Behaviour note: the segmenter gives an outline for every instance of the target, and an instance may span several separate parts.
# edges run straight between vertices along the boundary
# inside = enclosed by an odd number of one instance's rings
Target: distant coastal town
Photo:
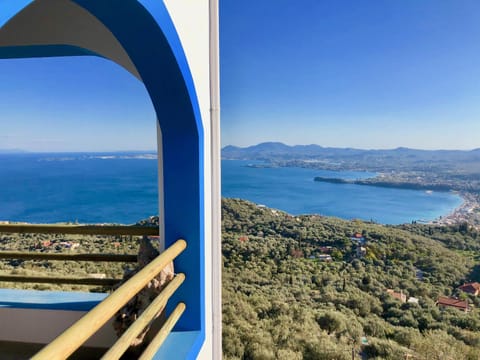
[[[462,193],[458,194],[463,198],[463,203],[458,207],[451,213],[445,216],[442,216],[436,219],[429,222],[429,223],[439,225],[454,225],[463,223],[467,223],[474,227],[476,230],[480,230],[480,196],[475,194],[469,193]]]

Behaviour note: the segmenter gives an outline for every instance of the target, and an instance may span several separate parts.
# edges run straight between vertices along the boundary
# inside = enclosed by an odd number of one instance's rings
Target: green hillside
[[[410,354],[419,359],[480,359],[480,302],[478,298],[455,290],[467,280],[476,280],[477,233],[465,226],[455,227],[434,227],[423,225],[390,227],[357,221],[346,221],[335,218],[315,216],[292,216],[242,200],[226,199],[222,203],[223,221],[223,331],[224,355],[226,359],[352,359],[352,347],[357,358],[402,359]],[[456,296],[468,300],[475,309],[467,313],[451,308],[441,310],[434,304],[441,295]],[[418,303],[404,303],[387,293],[387,289],[418,299]],[[355,234],[364,240],[351,240]]]
[[[411,359],[480,359],[480,298],[460,292],[456,289],[466,281],[480,281],[480,235],[466,224],[448,227],[425,225],[384,226],[360,221],[347,221],[335,218],[315,216],[293,216],[242,200],[224,199],[223,204],[223,347],[225,359],[352,359],[352,348],[356,359],[405,359],[409,354]],[[123,237],[56,235],[17,235],[1,234],[0,250],[63,252],[74,251],[65,246],[79,244],[75,252],[127,253],[136,254],[138,245],[136,238]],[[114,277],[121,276],[125,268],[133,265],[52,261],[30,261],[2,260],[0,266],[1,272],[22,275],[86,276],[93,273]],[[435,305],[439,296],[455,296],[468,301],[473,310],[467,313],[451,308],[441,310]],[[72,285],[26,284],[0,283],[2,287],[75,290],[103,290],[99,288]],[[403,302],[388,293],[388,289],[397,293],[397,297],[418,298],[418,303]]]

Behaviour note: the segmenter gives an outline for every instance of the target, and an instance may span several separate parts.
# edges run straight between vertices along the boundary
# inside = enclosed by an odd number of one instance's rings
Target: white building
[[[97,0],[10,0],[0,2],[0,58],[25,58],[67,56],[99,56],[110,60],[130,73],[145,85],[158,119],[157,129],[158,147],[160,236],[166,248],[180,238],[187,240],[187,249],[175,260],[175,271],[186,273],[186,279],[169,301],[167,308],[170,312],[175,302],[183,301],[187,308],[155,358],[182,359],[188,358],[221,359],[221,259],[220,236],[220,162],[218,47],[218,0],[125,0],[119,1]],[[20,329],[22,315],[32,323],[36,317],[54,325],[66,311],[19,309],[0,307],[0,320],[2,327],[0,341],[12,336],[18,341],[41,342],[53,335],[34,327]],[[3,296],[17,297],[13,291],[0,293],[0,304]],[[52,301],[61,301],[61,294],[52,295]]]

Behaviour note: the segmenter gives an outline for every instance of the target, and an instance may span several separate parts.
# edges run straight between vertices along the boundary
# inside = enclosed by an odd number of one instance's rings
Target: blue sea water
[[[154,155],[135,153],[110,153],[56,154],[0,154],[0,220],[21,221],[41,223],[76,221],[83,223],[132,223],[157,213],[157,162]],[[392,224],[407,222],[417,219],[432,219],[450,212],[462,202],[461,198],[451,193],[436,192],[429,194],[423,191],[381,188],[355,185],[332,184],[312,181],[315,176],[354,178],[370,177],[374,174],[353,172],[333,172],[296,168],[255,168],[244,166],[251,162],[223,160],[222,165],[222,196],[241,198],[294,214],[321,214],[349,219],[356,218]]]
[[[151,155],[118,153],[110,154],[56,154],[28,154],[0,155],[0,220],[23,221],[37,223],[76,221],[83,223],[134,223],[139,220],[158,213],[157,166],[156,157]]]
[[[222,160],[222,195],[226,197],[232,197],[245,199],[274,208],[282,210],[294,215],[305,214],[316,214],[339,217],[346,219],[361,219],[386,224],[397,224],[409,222],[413,220],[432,220],[449,213],[463,202],[458,195],[446,192],[429,192],[414,190],[386,188],[349,184],[337,184],[322,182],[316,182],[312,179],[317,176],[350,179],[356,179],[372,177],[374,173],[358,172],[343,172],[327,171],[298,168],[275,168],[247,167],[252,161]]]

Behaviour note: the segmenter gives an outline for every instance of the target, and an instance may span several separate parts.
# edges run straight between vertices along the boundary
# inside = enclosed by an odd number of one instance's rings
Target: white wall
[[[211,100],[212,89],[214,98],[219,89],[215,89],[215,78],[212,85],[211,73],[218,76],[218,62],[211,58],[210,34],[211,26],[210,17],[211,7],[217,7],[217,1],[199,0],[164,0],[165,4],[175,25],[184,49],[192,74],[199,102],[205,135],[204,161],[205,165],[205,233],[206,277],[205,281],[206,307],[206,340],[198,359],[221,359],[219,344],[221,340],[221,301],[219,265],[221,260],[218,255],[218,249],[220,241],[219,226],[220,216],[218,207],[220,192],[219,173],[216,167],[219,157],[216,144],[220,143],[218,127],[214,125],[212,130],[212,114],[218,113],[218,107]],[[217,19],[212,19],[214,26]],[[211,46],[216,47],[215,41]]]
[[[205,219],[205,269],[206,339],[199,358],[206,359],[221,359],[221,322],[220,245],[220,212],[219,208],[220,198],[219,150],[220,139],[218,119],[218,105],[215,99],[218,94],[218,60],[216,52],[215,34],[211,35],[211,28],[215,31],[216,19],[210,20],[210,13],[216,13],[217,0],[163,0],[178,31],[192,74],[199,102],[204,131]],[[3,29],[0,38],[0,45],[14,45],[8,42],[14,40],[16,45],[23,43],[34,43],[38,44],[59,43],[84,46],[112,59],[130,71],[133,75],[138,77],[138,73],[128,56],[109,31],[87,12],[75,4],[68,1],[39,1],[30,6],[24,14]],[[58,12],[61,16],[56,17],[58,21],[70,21],[75,18],[75,24],[67,26],[70,32],[57,32],[58,27],[44,26],[41,22],[42,17],[36,15],[43,12],[53,16]],[[24,33],[18,32],[15,28],[26,29]],[[26,22],[27,27],[21,25],[21,21]],[[213,47],[213,59],[210,53]],[[32,22],[38,21],[37,27]],[[30,32],[35,27],[38,31]],[[72,16],[63,16],[68,13]],[[214,94],[212,103],[211,94]],[[160,208],[162,203],[160,198]]]

